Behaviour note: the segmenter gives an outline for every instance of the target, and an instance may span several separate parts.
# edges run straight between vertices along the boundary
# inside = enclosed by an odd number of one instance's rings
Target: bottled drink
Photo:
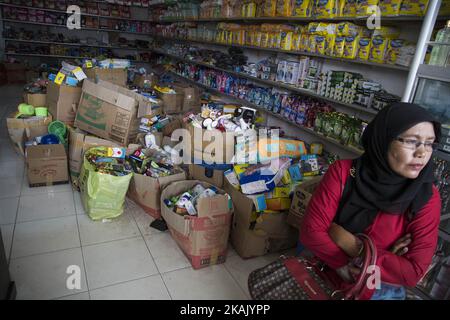
[[[440,43],[444,43],[448,45],[441,45],[437,44],[433,46],[433,49],[431,55],[429,65],[446,66],[450,66],[450,19],[444,28],[438,31],[435,41]]]

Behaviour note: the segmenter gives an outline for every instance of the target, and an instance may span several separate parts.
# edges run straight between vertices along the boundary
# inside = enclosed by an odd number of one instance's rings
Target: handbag
[[[357,234],[363,244],[364,254],[360,262],[361,272],[352,284],[347,288],[343,290],[338,290],[333,277],[326,270],[327,266],[315,257],[281,257],[274,262],[262,268],[255,270],[249,275],[248,282],[248,286],[251,298],[256,300],[358,300],[363,295],[369,276],[368,269],[371,265],[375,265],[377,258],[377,251],[371,239],[367,235],[361,234]]]

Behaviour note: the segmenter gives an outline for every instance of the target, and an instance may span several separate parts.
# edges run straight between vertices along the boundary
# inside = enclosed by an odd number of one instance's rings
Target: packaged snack
[[[403,0],[380,0],[379,7],[380,5],[380,9],[382,16],[392,16],[399,15],[400,11],[401,4]]]
[[[277,0],[276,11],[276,16],[288,17],[289,16],[292,14],[292,9],[291,5],[292,1],[290,0]]]
[[[311,15],[312,8],[314,1],[312,0],[293,0],[292,9],[292,16],[297,17],[310,17]]]
[[[325,43],[326,41],[325,48],[325,55],[329,56],[333,56],[334,54],[334,50],[336,35],[334,34],[330,34],[325,37]]]
[[[425,14],[428,4],[428,0],[403,0],[401,4],[400,11],[400,15],[407,15],[422,16]]]
[[[341,0],[340,3],[340,10],[339,12],[341,17],[356,17],[356,0]]]
[[[389,41],[389,39],[380,36],[376,36],[372,38],[371,51],[370,49],[369,61],[375,62],[378,63],[384,63],[384,59],[387,49]]]
[[[369,59],[371,44],[371,38],[360,38],[359,43],[358,55],[358,59],[367,61]]]
[[[320,35],[316,35],[318,36],[315,36],[316,48],[316,52],[319,54],[325,55],[325,51],[326,45],[325,36]]]
[[[277,8],[277,0],[265,0],[264,2],[263,15],[266,17],[274,17],[276,16]]]
[[[337,2],[336,0],[317,0],[315,5],[314,12],[315,17],[320,18],[332,18],[336,17],[337,10],[336,6]]]
[[[337,28],[336,26],[338,36],[344,36],[342,37],[352,36],[361,35],[362,29],[362,27],[348,22],[344,22],[337,24]]]
[[[333,56],[335,57],[339,57],[339,58],[343,57],[344,51],[345,41],[345,37],[341,36],[337,36],[335,40]]]
[[[401,39],[394,39],[389,41],[388,48],[385,57],[385,63],[390,64],[395,64],[400,53],[401,48],[405,45],[405,41]]]
[[[377,6],[379,2],[379,0],[357,0],[356,9],[356,15],[359,16],[367,16],[374,13],[374,12],[371,11],[371,6]]]
[[[317,155],[302,155],[300,161],[301,172],[303,176],[314,176],[319,174],[319,167]]]
[[[358,36],[347,36],[349,37],[345,37],[345,42],[344,47],[343,58],[351,59],[355,59],[357,55],[357,50],[360,37]]]
[[[293,40],[293,32],[291,31],[281,31],[280,34],[281,41],[280,44],[280,49],[285,50],[292,50]]]

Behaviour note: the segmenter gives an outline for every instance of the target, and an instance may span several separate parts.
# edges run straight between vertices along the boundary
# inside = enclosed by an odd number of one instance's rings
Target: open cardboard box
[[[43,145],[31,146],[26,149],[27,174],[30,187],[47,186],[58,184],[64,184],[69,182],[68,172],[67,157],[64,146],[61,143],[56,145]]]
[[[186,180],[170,183],[163,191],[161,195],[162,215],[168,226],[171,234],[182,250],[189,259],[194,269],[197,269],[211,265],[225,262],[226,258],[230,228],[232,217],[232,206],[228,196],[220,189],[218,190],[219,194],[215,196],[207,198],[199,199],[197,207],[198,216],[182,216],[176,213],[164,203],[164,200],[181,194],[194,187],[195,185],[200,184],[207,188],[213,185],[197,180]]]

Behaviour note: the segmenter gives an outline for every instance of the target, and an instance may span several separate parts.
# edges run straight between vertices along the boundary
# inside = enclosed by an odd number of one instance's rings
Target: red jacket
[[[378,257],[377,264],[380,268],[382,282],[410,287],[414,287],[424,275],[430,264],[436,248],[438,236],[438,229],[440,221],[441,202],[439,193],[436,187],[433,187],[433,194],[430,200],[415,217],[412,221],[408,222],[405,215],[395,215],[379,212],[372,225],[363,232],[371,237],[378,250]],[[317,188],[307,208],[300,232],[300,242],[331,268],[336,269],[342,267],[348,263],[349,257],[333,242],[328,234],[328,230],[334,219],[342,193],[352,165],[352,160],[340,160],[331,165],[320,184]],[[408,233],[412,234],[412,243],[408,246],[409,251],[403,256],[394,255],[389,250],[398,239]],[[370,299],[373,291],[366,293],[363,299]]]

